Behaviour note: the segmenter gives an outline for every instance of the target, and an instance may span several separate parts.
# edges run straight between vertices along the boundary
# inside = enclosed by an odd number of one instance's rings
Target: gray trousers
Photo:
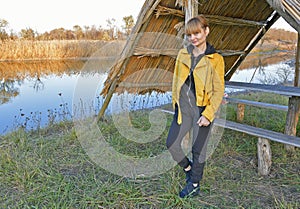
[[[205,162],[206,156],[206,151],[208,139],[208,135],[210,130],[211,124],[206,127],[200,127],[197,123],[202,113],[206,107],[184,107],[181,109],[182,117],[182,122],[180,125],[177,123],[178,113],[178,108],[176,105],[175,112],[171,126],[169,130],[168,136],[166,142],[167,147],[173,158],[182,168],[186,168],[190,164],[190,160],[186,156],[182,148],[182,141],[186,134],[192,129],[192,147],[191,151],[192,155],[192,172],[191,181],[194,183],[198,183],[202,179]]]

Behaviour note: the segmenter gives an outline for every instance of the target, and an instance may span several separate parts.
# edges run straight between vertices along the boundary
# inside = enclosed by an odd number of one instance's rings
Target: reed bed
[[[59,60],[64,59],[85,58],[89,57],[107,43],[104,41],[82,40],[64,40],[42,41],[35,41],[19,40],[13,41],[9,40],[0,42],[0,61],[23,60]]]

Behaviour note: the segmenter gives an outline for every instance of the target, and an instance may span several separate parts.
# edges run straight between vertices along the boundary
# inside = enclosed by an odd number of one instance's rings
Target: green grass
[[[184,175],[181,169],[177,166],[162,174],[150,177],[132,179],[112,174],[92,161],[82,147],[77,137],[76,129],[70,124],[62,123],[47,129],[39,130],[39,132],[26,132],[19,130],[0,138],[0,208],[213,208],[264,208],[295,209],[300,207],[300,154],[298,148],[295,153],[287,153],[282,144],[271,143],[272,153],[272,166],[270,175],[263,177],[257,175],[256,138],[248,135],[229,130],[225,130],[216,150],[207,162],[203,180],[201,184],[201,194],[198,198],[186,199],[180,199],[177,194],[184,184]],[[138,158],[153,156],[165,150],[165,139],[168,132],[166,128],[158,139],[150,143],[142,144],[134,142],[122,136],[118,131],[111,118],[107,118],[99,124],[101,132],[111,146],[120,153]],[[280,129],[271,116],[282,117],[266,111],[258,110],[252,107],[246,109],[247,117],[244,122],[255,124],[257,119],[261,120],[258,124],[263,125],[261,117],[268,117],[268,125],[274,125],[274,129]],[[150,128],[147,111],[138,111],[130,114],[133,126],[137,129],[145,131]],[[227,104],[227,118],[234,119],[235,109],[234,105]],[[251,94],[244,97],[256,98],[258,94]],[[169,126],[172,116],[168,115],[167,128]],[[285,122],[285,117],[280,119]]]
[[[283,133],[285,125],[286,119],[286,111],[268,110],[268,109],[251,106],[245,106],[245,116],[243,122],[249,125],[260,127],[271,130]],[[273,104],[288,105],[288,97],[275,94],[270,94],[258,92],[253,93],[253,92],[243,94],[239,94],[233,97],[241,99],[245,99]],[[232,120],[236,120],[237,104],[228,104],[226,109],[227,111],[227,119]],[[298,123],[297,128],[297,136],[300,136],[300,123]]]

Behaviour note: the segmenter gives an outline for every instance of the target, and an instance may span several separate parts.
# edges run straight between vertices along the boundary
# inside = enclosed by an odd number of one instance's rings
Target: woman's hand
[[[197,123],[200,127],[203,126],[207,126],[211,123],[210,122],[205,116],[201,116],[197,122]]]

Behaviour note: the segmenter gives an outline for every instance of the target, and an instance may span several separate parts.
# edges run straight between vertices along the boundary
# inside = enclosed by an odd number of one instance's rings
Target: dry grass
[[[160,175],[150,177],[133,179],[117,176],[102,168],[91,160],[81,145],[74,129],[64,123],[55,128],[42,130],[37,134],[20,131],[15,132],[0,139],[0,182],[1,186],[0,195],[0,208],[154,208],[184,208],[239,209],[244,208],[285,209],[300,208],[300,180],[299,175],[300,169],[299,165],[300,155],[299,150],[292,155],[285,152],[282,144],[272,143],[273,163],[270,175],[263,177],[257,175],[256,138],[242,133],[226,130],[217,148],[207,163],[203,180],[201,184],[201,196],[189,199],[180,199],[177,194],[184,184],[184,172],[177,166]],[[116,150],[122,154],[139,158],[146,158],[160,153],[165,150],[165,140],[168,131],[168,127],[157,140],[144,144],[138,144],[122,136],[113,123],[112,119],[108,117],[104,121],[99,123],[99,127],[107,142]],[[148,111],[138,111],[131,114],[132,121],[136,129],[145,130],[150,127]],[[269,124],[275,124],[273,118],[269,118]],[[168,115],[168,126],[173,115]],[[100,161],[108,161],[101,157]],[[227,108],[233,114],[233,109]]]
[[[18,40],[16,41],[6,41],[0,42],[0,61],[23,60],[45,60],[52,59],[50,60],[61,59],[65,59],[84,58],[89,57],[103,46],[107,42],[101,41],[96,41],[86,40],[82,41],[78,40],[74,41],[68,40],[41,41],[32,41]]]

